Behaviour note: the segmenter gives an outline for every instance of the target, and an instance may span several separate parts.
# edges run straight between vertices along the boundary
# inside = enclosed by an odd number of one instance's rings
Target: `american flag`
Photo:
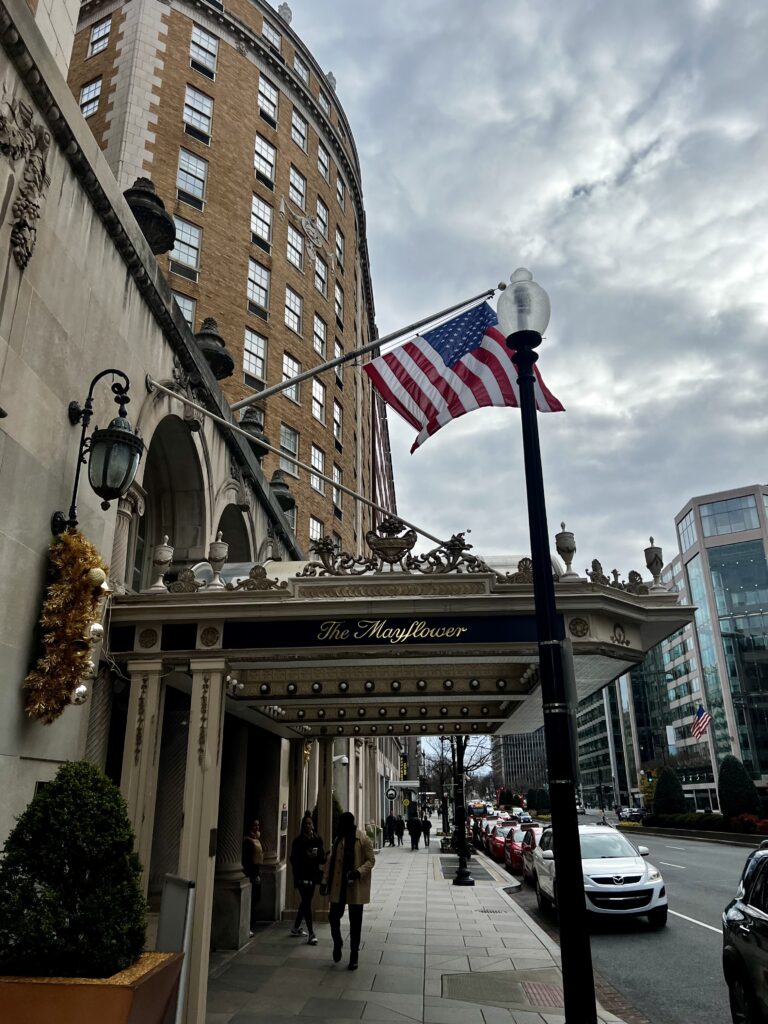
[[[698,739],[705,733],[711,721],[711,717],[701,704],[698,705],[691,728],[692,735]]]
[[[419,432],[411,452],[449,421],[482,406],[519,406],[519,394],[514,355],[507,347],[494,310],[485,302],[462,313],[436,328],[375,359],[363,367],[376,389],[388,404]],[[541,412],[564,411],[564,406],[549,392],[534,366],[536,407]]]

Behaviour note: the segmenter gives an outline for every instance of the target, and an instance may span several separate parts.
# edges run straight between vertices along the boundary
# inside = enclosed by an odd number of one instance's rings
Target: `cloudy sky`
[[[539,367],[568,412],[539,418],[551,535],[563,519],[576,534],[579,573],[597,556],[606,569],[644,569],[642,550],[652,533],[669,559],[676,551],[673,517],[690,496],[765,480],[768,241],[768,5],[750,0],[393,0],[380,4],[348,0],[292,0],[293,24],[325,68],[332,69],[360,151],[378,322],[381,335],[494,285],[519,265],[528,265],[550,294],[553,312]],[[488,553],[528,551],[519,415],[516,410],[480,410],[446,427],[411,457],[412,428],[390,416],[399,512],[440,536],[471,527],[476,552]]]

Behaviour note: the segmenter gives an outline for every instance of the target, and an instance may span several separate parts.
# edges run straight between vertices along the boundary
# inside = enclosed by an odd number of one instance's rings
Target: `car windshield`
[[[582,859],[594,859],[615,858],[638,857],[637,853],[633,846],[622,836],[618,833],[600,833],[596,834],[580,833],[580,840]]]
[[[507,836],[511,830],[511,826],[499,826],[496,830],[496,835],[503,838]]]
[[[526,832],[521,830],[517,830],[512,837],[514,841],[519,843],[523,842],[524,838],[525,838]]]

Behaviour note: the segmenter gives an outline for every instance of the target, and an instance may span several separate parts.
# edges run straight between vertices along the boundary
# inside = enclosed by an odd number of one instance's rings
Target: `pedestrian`
[[[395,846],[396,817],[390,812],[385,821],[385,845],[388,840],[390,846]]]
[[[411,840],[411,850],[418,850],[420,836],[422,831],[421,820],[415,815],[409,818],[407,825],[407,827]]]
[[[260,824],[258,820],[254,820],[243,838],[242,851],[242,861],[244,872],[251,882],[250,937],[254,935],[255,928],[261,891],[260,869],[264,859],[263,848],[261,840]]]
[[[341,961],[343,945],[340,924],[346,905],[348,909],[350,928],[350,951],[349,970],[357,970],[364,904],[370,903],[371,873],[376,861],[370,838],[356,827],[353,813],[346,811],[339,816],[337,835],[323,875],[321,894],[330,897],[329,921],[333,943],[332,959],[336,963]]]
[[[290,862],[293,872],[294,884],[299,894],[300,901],[294,925],[290,932],[291,936],[300,937],[308,933],[308,944],[317,945],[317,939],[313,931],[312,909],[312,901],[317,884],[321,881],[325,855],[322,838],[316,833],[311,815],[307,813],[302,821],[300,834],[293,840],[290,857]],[[306,921],[307,933],[301,928],[302,921]]]
[[[421,828],[424,839],[424,843],[425,847],[429,847],[430,833],[432,826],[430,818],[425,814],[421,823]]]
[[[398,814],[395,825],[395,832],[397,839],[397,846],[403,846],[403,838],[405,830],[405,823],[401,815]]]

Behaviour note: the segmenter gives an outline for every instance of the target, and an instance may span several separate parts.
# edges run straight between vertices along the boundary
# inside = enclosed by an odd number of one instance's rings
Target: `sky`
[[[747,0],[460,0],[291,0],[293,24],[325,70],[332,70],[359,150],[378,328],[381,336],[506,280],[517,266],[527,266],[551,296],[552,318],[539,354],[541,375],[568,411],[539,417],[550,536],[564,520],[578,544],[574,567],[582,575],[594,557],[608,570],[645,570],[643,550],[652,534],[669,562],[677,552],[673,518],[691,496],[765,481],[768,241],[768,4]],[[477,555],[529,552],[519,411],[484,408],[448,425],[410,456],[414,431],[392,412],[390,426],[399,513],[440,537],[465,529]]]

